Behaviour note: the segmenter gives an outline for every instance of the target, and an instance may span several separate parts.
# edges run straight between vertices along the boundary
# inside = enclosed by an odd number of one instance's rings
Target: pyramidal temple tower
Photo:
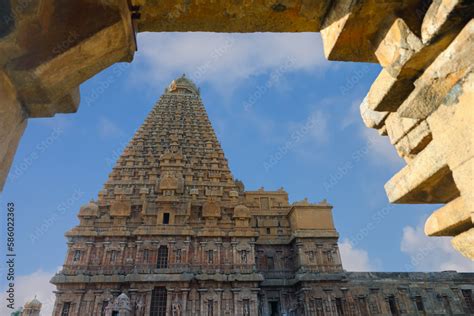
[[[102,315],[111,316],[246,315],[398,315],[430,311],[458,313],[474,310],[472,299],[474,275],[451,272],[435,273],[356,273],[343,270],[337,242],[338,234],[333,224],[332,207],[325,200],[315,204],[304,201],[289,203],[288,194],[282,189],[275,191],[245,191],[243,184],[234,178],[209,120],[195,84],[183,76],[171,83],[119,158],[97,199],[81,207],[78,214],[80,224],[67,232],[68,251],[63,268],[51,281],[57,286],[54,316]]]

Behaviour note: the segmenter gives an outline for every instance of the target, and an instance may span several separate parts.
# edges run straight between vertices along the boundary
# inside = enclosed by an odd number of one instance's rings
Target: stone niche
[[[250,212],[249,208],[243,205],[237,205],[234,209],[233,219],[234,219],[236,228],[237,227],[249,227],[250,218],[251,218]]]
[[[296,231],[299,230],[318,230],[335,231],[335,228],[332,215],[332,206],[328,205],[318,204],[311,204],[306,202],[302,203],[298,202],[298,203],[293,204],[289,213],[288,216],[292,230]]]
[[[220,218],[221,216],[221,209],[220,204],[216,201],[209,200],[204,203],[202,209],[202,217],[205,218]]]
[[[130,201],[120,200],[116,200],[111,203],[110,212],[110,216],[115,217],[126,217],[130,216],[131,212],[131,205]]]
[[[169,171],[163,173],[159,181],[156,186],[156,192],[161,191],[163,195],[173,195],[176,193],[183,193],[184,187],[184,180],[182,174],[178,172],[173,172]]]

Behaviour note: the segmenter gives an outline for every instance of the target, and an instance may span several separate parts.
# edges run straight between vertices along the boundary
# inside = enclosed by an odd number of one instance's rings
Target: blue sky
[[[132,64],[117,64],[90,79],[81,86],[81,105],[77,114],[30,120],[19,147],[1,198],[1,206],[12,200],[16,206],[16,231],[17,273],[19,286],[18,303],[37,294],[45,304],[45,313],[51,309],[51,286],[46,282],[63,262],[66,251],[64,233],[78,223],[76,215],[81,205],[96,197],[118,156],[171,80],[184,73],[199,84],[202,98],[235,177],[243,181],[247,189],[252,190],[262,186],[271,190],[284,186],[293,202],[305,198],[315,202],[326,199],[334,206],[334,220],[340,235],[340,245],[346,270],[406,271],[474,270],[473,263],[457,254],[451,247],[448,239],[427,239],[423,233],[423,221],[438,205],[389,205],[383,187],[384,183],[404,165],[386,138],[364,127],[357,108],[380,70],[378,65],[325,61],[319,34],[248,34],[238,35],[199,33],[164,34],[140,34],[139,49]]]

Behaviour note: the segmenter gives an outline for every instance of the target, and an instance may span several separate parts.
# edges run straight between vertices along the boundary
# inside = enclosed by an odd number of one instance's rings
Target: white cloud
[[[141,33],[138,37],[138,43],[139,49],[135,57],[134,68],[134,78],[142,83],[151,83],[155,87],[161,87],[163,83],[169,82],[172,77],[185,73],[198,84],[205,82],[210,83],[218,89],[229,90],[241,83],[251,76],[263,74],[276,69],[283,71],[323,69],[322,67],[329,64],[324,57],[319,33],[263,33],[241,34],[189,32],[187,33]]]
[[[108,119],[104,117],[100,118],[98,125],[99,133],[99,134],[103,139],[116,137],[118,136],[122,136],[123,132],[115,123]]]
[[[41,269],[28,275],[20,275],[15,277],[15,309],[21,307],[28,301],[32,300],[35,296],[42,303],[41,316],[52,315],[54,306],[55,296],[53,292],[56,287],[49,282],[52,277],[53,277],[54,273],[42,271]],[[0,309],[0,315],[9,315],[13,311],[6,307],[6,292],[7,286],[2,287],[2,292],[0,296],[2,303]]]
[[[340,124],[342,129],[345,129],[350,126],[360,122],[361,118],[359,109],[361,101],[360,99],[355,99],[357,100],[352,100],[347,103],[351,104],[348,110],[346,110],[346,114],[343,116]]]
[[[339,243],[339,248],[344,269],[348,271],[372,271],[376,270],[376,269],[369,258],[368,252],[366,250],[355,248],[348,239],[344,239],[342,243]]]
[[[446,270],[467,271],[474,272],[474,262],[464,257],[453,248],[450,241],[451,237],[427,237],[424,233],[424,221],[415,227],[411,226],[404,227],[403,231],[403,235],[401,243],[401,251],[410,257],[410,263],[406,266],[406,270],[421,271],[442,271]]]

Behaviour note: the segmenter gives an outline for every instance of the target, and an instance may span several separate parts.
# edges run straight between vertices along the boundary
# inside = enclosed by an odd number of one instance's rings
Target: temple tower
[[[67,232],[68,250],[63,269],[51,280],[57,287],[53,316],[80,316],[84,315],[121,316],[240,315],[245,316],[268,315],[378,315],[431,308],[432,299],[423,301],[424,297],[433,297],[433,293],[420,288],[429,281],[446,298],[444,307],[459,312],[472,300],[473,275],[448,274],[437,277],[432,275],[388,275],[347,273],[343,269],[338,244],[338,235],[333,222],[331,205],[324,200],[314,204],[306,200],[291,203],[284,189],[246,191],[242,182],[234,179],[225,156],[208,118],[197,86],[184,76],[172,81],[119,158],[97,198],[81,207],[78,214],[79,225]],[[461,297],[461,292],[466,301],[464,306],[449,297]],[[415,296],[417,305],[409,300]],[[437,311],[441,311],[443,307],[436,305]]]

